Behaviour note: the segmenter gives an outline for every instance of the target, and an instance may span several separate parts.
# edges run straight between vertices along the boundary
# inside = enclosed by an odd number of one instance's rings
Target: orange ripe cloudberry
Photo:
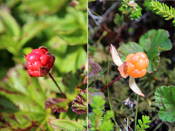
[[[33,49],[31,53],[30,53],[25,56],[26,62],[26,67],[29,75],[33,77],[39,77],[47,75],[52,67],[54,63],[55,59],[55,57],[48,52],[47,48],[41,47],[37,49]]]
[[[124,77],[130,76],[134,78],[138,78],[142,77],[146,74],[146,70],[148,66],[149,62],[147,55],[143,52],[138,52],[134,54],[130,54],[126,57],[126,61],[119,67],[120,74]]]

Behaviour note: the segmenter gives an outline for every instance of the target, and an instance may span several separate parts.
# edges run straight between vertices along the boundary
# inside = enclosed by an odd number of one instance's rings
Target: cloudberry
[[[148,58],[146,54],[142,52],[138,52],[134,54],[129,54],[126,58],[126,60],[123,65],[122,64],[119,68],[120,74],[124,77],[128,76],[128,75],[134,78],[136,78],[143,77],[146,73],[146,69],[148,66],[149,62]]]
[[[33,77],[37,77],[44,76],[48,74],[50,70],[53,66],[55,59],[55,57],[48,52],[47,48],[41,47],[37,49],[33,49],[32,52],[26,55],[25,58],[27,62],[26,63],[26,68],[28,72],[29,75]]]

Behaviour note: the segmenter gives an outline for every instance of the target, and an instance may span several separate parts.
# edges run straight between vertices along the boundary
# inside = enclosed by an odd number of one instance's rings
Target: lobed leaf
[[[141,52],[143,52],[144,51],[142,47],[138,44],[135,42],[129,42],[125,44],[124,43],[122,44],[121,45],[118,49],[119,53],[120,51],[121,57],[124,61],[126,57],[126,56],[132,53]]]
[[[158,88],[157,87],[155,94],[155,98],[157,106],[160,108],[159,115],[160,119],[162,119],[164,121],[171,122],[175,122],[175,86],[162,86]]]
[[[150,63],[149,64],[148,72],[152,72],[155,71],[159,63],[159,56],[161,52],[169,50],[172,48],[172,44],[169,38],[169,34],[166,30],[161,29],[157,30],[151,30],[146,33],[140,37],[139,43],[147,53]]]
[[[54,128],[55,131],[60,130],[81,130],[79,131],[84,130],[84,127],[80,124],[75,121],[70,120],[58,119],[53,119],[55,120],[50,120],[50,125],[53,129]]]

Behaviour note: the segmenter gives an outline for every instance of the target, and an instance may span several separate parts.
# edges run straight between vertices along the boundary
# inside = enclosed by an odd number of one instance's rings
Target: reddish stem
[[[115,77],[115,79],[113,80],[105,86],[103,87],[102,91],[103,91],[107,88],[111,86],[117,81],[118,81],[122,78],[119,74],[119,76]]]

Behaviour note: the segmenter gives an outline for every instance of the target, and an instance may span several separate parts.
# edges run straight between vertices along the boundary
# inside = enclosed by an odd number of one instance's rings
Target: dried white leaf
[[[137,85],[135,81],[135,78],[131,77],[129,79],[129,85],[132,91],[139,95],[144,97],[144,95]]]
[[[111,44],[110,49],[110,54],[111,52],[113,62],[118,66],[122,65],[123,64],[122,60],[121,60],[119,55],[115,47]]]

